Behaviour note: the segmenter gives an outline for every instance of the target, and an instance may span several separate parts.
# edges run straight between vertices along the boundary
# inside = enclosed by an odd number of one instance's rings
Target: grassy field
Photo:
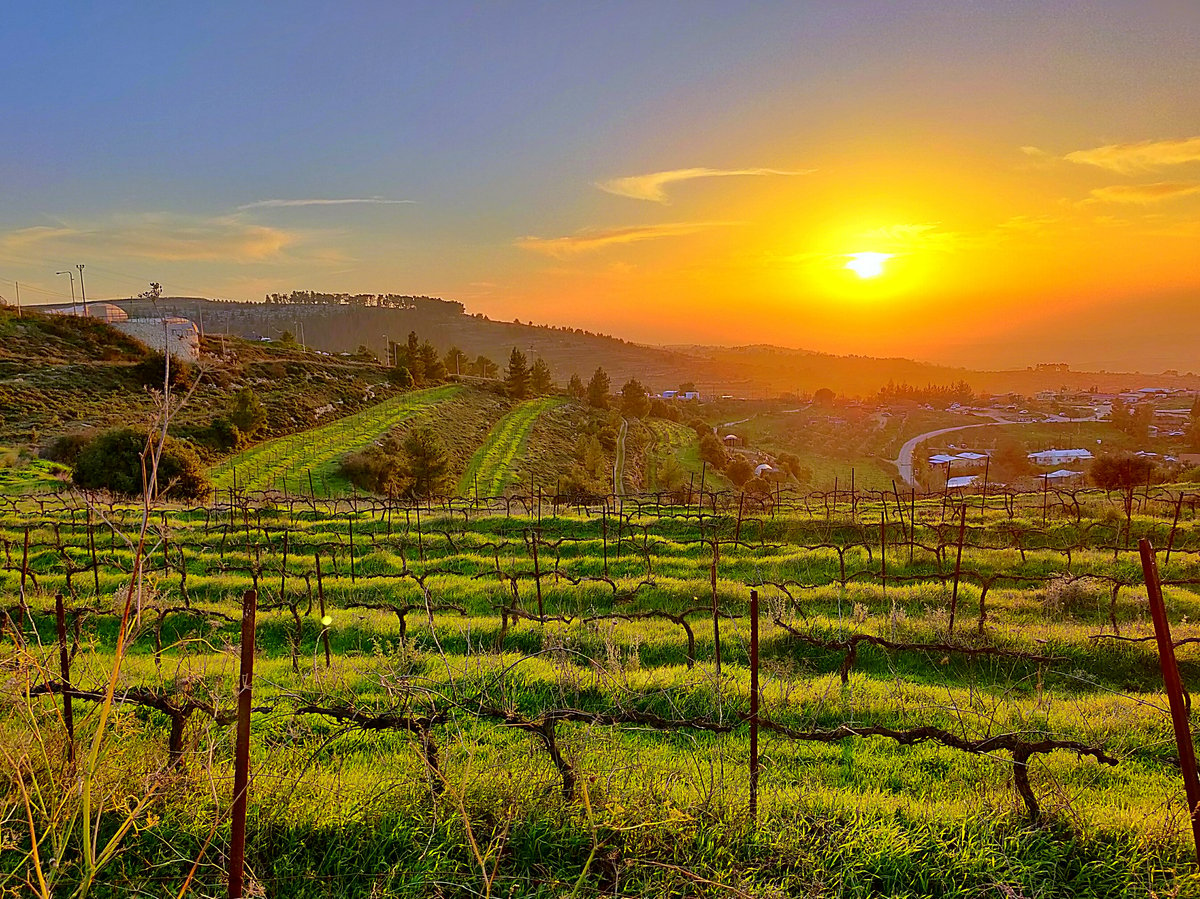
[[[507,487],[518,481],[518,467],[528,445],[531,432],[540,416],[564,403],[557,397],[542,397],[526,401],[517,406],[496,423],[470,460],[459,482],[458,491],[461,495],[501,496]]]
[[[1152,643],[1117,640],[1151,634],[1134,543],[1141,534],[1173,552],[1160,560],[1175,639],[1200,637],[1200,530],[1194,516],[1200,496],[1167,489],[1141,494],[1127,523],[1121,496],[1059,494],[1043,525],[1043,496],[972,498],[957,587],[952,581],[958,528],[938,497],[886,513],[882,494],[830,507],[828,496],[795,497],[787,508],[719,509],[703,517],[625,497],[622,513],[551,506],[523,515],[461,501],[420,511],[374,502],[167,509],[152,517],[140,616],[117,680],[118,704],[100,737],[93,787],[110,801],[99,822],[105,835],[134,822],[91,895],[176,895],[197,860],[192,894],[219,894],[228,827],[232,743],[230,719],[203,711],[233,708],[240,593],[257,583],[259,600],[248,858],[251,881],[268,896],[584,896],[1197,896],[1185,807]],[[138,510],[106,507],[89,534],[82,508],[13,503],[0,520],[9,560],[0,578],[10,616],[22,592],[32,612],[8,630],[0,741],[24,779],[44,790],[29,814],[45,841],[41,870],[66,890],[86,864],[53,808],[75,808],[57,699],[27,693],[57,670],[52,596],[61,591],[81,624],[71,680],[84,689],[104,684],[114,658],[118,607],[135,559],[119,533],[136,532]],[[865,730],[933,728],[962,740],[1054,738],[1104,750],[1116,765],[1067,750],[1031,757],[1027,773],[1042,814],[1036,824],[1014,787],[1014,759],[1004,751],[965,752],[929,738],[908,746]],[[748,817],[749,590],[759,590],[764,732],[758,827]],[[3,773],[0,887],[22,893],[36,879],[19,781]],[[93,703],[75,702],[79,746],[100,728]],[[1178,647],[1185,683],[1200,678],[1200,651],[1191,642]],[[171,755],[166,711],[194,702]],[[857,635],[890,641],[895,648],[863,642],[849,659],[846,640]],[[719,609],[720,671],[711,609]]]
[[[462,388],[450,385],[405,393],[356,413],[308,430],[262,443],[225,460],[212,469],[212,482],[218,491],[233,488],[252,491],[275,490],[304,494],[311,493],[322,497],[344,495],[350,491],[349,482],[340,474],[338,463],[345,454],[364,447],[408,420],[455,396]]]

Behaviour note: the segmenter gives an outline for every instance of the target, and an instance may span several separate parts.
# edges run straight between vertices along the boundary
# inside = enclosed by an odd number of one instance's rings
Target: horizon
[[[583,328],[650,345],[772,346],[823,353],[906,359],[971,370],[1015,369],[1062,361],[1078,370],[1154,372],[1195,370],[1200,333],[1200,271],[1193,252],[1200,226],[1200,110],[1189,87],[1199,80],[1200,9],[1184,4],[1101,3],[1082,8],[1021,3],[983,10],[927,1],[895,9],[855,2],[828,9],[701,5],[564,10],[522,5],[502,11],[430,5],[404,11],[369,4],[349,13],[303,3],[287,20],[225,4],[198,10],[62,5],[15,11],[3,71],[14,140],[0,151],[0,296],[20,281],[23,305],[71,301],[66,271],[84,263],[89,300],[134,295],[156,280],[170,293],[260,302],[264,294],[295,289],[342,291],[350,284],[388,284],[391,292],[453,298],[493,318]]]

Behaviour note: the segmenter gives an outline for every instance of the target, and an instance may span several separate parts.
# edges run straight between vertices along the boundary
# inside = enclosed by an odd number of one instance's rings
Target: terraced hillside
[[[404,422],[456,396],[463,388],[455,384],[405,393],[354,414],[308,430],[260,444],[217,465],[212,472],[213,485],[219,490],[233,488],[252,491],[275,490],[321,496],[343,495],[349,491],[349,484],[338,472],[338,461],[347,453],[364,447]]]
[[[519,480],[519,464],[529,443],[530,435],[537,421],[542,414],[564,404],[563,400],[556,397],[540,397],[521,403],[496,423],[469,462],[459,482],[459,493],[483,496],[500,496],[509,485]]]

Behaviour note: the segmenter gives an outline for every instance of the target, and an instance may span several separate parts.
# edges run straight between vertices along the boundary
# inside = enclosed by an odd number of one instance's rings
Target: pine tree
[[[512,399],[519,400],[526,398],[529,394],[530,384],[530,378],[525,355],[518,349],[514,347],[511,352],[505,381],[507,392]]]
[[[553,384],[551,371],[545,360],[539,357],[534,363],[530,371],[530,390],[535,395],[547,395],[553,391]]]
[[[601,409],[608,409],[608,397],[610,386],[609,377],[602,367],[598,367],[589,382],[587,389],[587,399],[590,406]]]
[[[587,391],[585,386],[577,373],[573,373],[570,378],[567,385],[567,393],[574,398],[581,401],[586,397]]]
[[[401,445],[404,458],[404,470],[409,482],[409,490],[414,496],[427,498],[447,493],[451,485],[450,469],[451,459],[437,436],[430,428],[415,428],[406,435]]]

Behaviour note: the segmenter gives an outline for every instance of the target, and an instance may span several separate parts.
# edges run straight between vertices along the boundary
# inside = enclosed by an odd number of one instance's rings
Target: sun
[[[893,254],[874,252],[859,252],[846,255],[849,260],[843,267],[850,270],[863,280],[877,277],[884,273],[884,264],[886,260],[893,258]]]

